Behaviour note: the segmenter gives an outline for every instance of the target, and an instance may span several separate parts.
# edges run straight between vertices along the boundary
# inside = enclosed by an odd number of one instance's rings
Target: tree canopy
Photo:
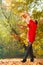
[[[26,25],[26,21],[25,23],[22,19],[21,21],[20,13],[24,11],[28,11],[27,12],[31,14],[29,15],[31,15],[33,19],[37,19],[38,21],[38,27],[37,32],[36,39],[33,45],[34,53],[35,54],[40,57],[41,56],[43,56],[43,1],[41,0],[0,0],[0,49],[1,53],[0,51],[0,57],[3,57],[1,58],[9,56],[7,57],[14,57],[14,54],[17,53],[23,53],[24,51],[23,45],[26,44],[24,45],[28,45],[27,40],[27,28],[23,25]]]

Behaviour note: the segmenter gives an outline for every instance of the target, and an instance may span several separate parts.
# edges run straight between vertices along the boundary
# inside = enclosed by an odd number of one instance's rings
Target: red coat
[[[30,19],[29,24],[27,24],[28,29],[29,28],[27,33],[28,41],[29,42],[33,43],[34,42],[36,33],[37,25],[32,19],[31,21]]]

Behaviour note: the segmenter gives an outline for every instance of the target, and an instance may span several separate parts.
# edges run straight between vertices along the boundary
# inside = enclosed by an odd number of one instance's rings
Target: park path
[[[21,62],[22,59],[18,59],[14,58],[16,59],[0,59],[0,65],[43,65],[43,59],[35,59],[34,62],[30,62],[30,60],[28,58],[27,61],[24,63]]]

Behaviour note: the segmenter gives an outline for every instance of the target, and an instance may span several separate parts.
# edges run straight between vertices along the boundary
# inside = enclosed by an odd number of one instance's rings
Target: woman
[[[30,61],[34,62],[32,61],[34,61],[34,57],[33,52],[32,45],[35,40],[37,27],[37,20],[32,20],[30,16],[27,12],[23,12],[25,13],[22,13],[22,18],[26,21],[28,30],[27,32],[28,44],[26,51],[25,57],[23,58],[22,62],[26,62],[26,60],[28,56],[29,54],[30,56]]]

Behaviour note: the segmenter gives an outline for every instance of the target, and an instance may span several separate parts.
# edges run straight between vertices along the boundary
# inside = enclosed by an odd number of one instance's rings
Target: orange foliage
[[[21,38],[19,36],[15,34],[11,34],[11,37],[12,35],[15,39],[19,40]]]

